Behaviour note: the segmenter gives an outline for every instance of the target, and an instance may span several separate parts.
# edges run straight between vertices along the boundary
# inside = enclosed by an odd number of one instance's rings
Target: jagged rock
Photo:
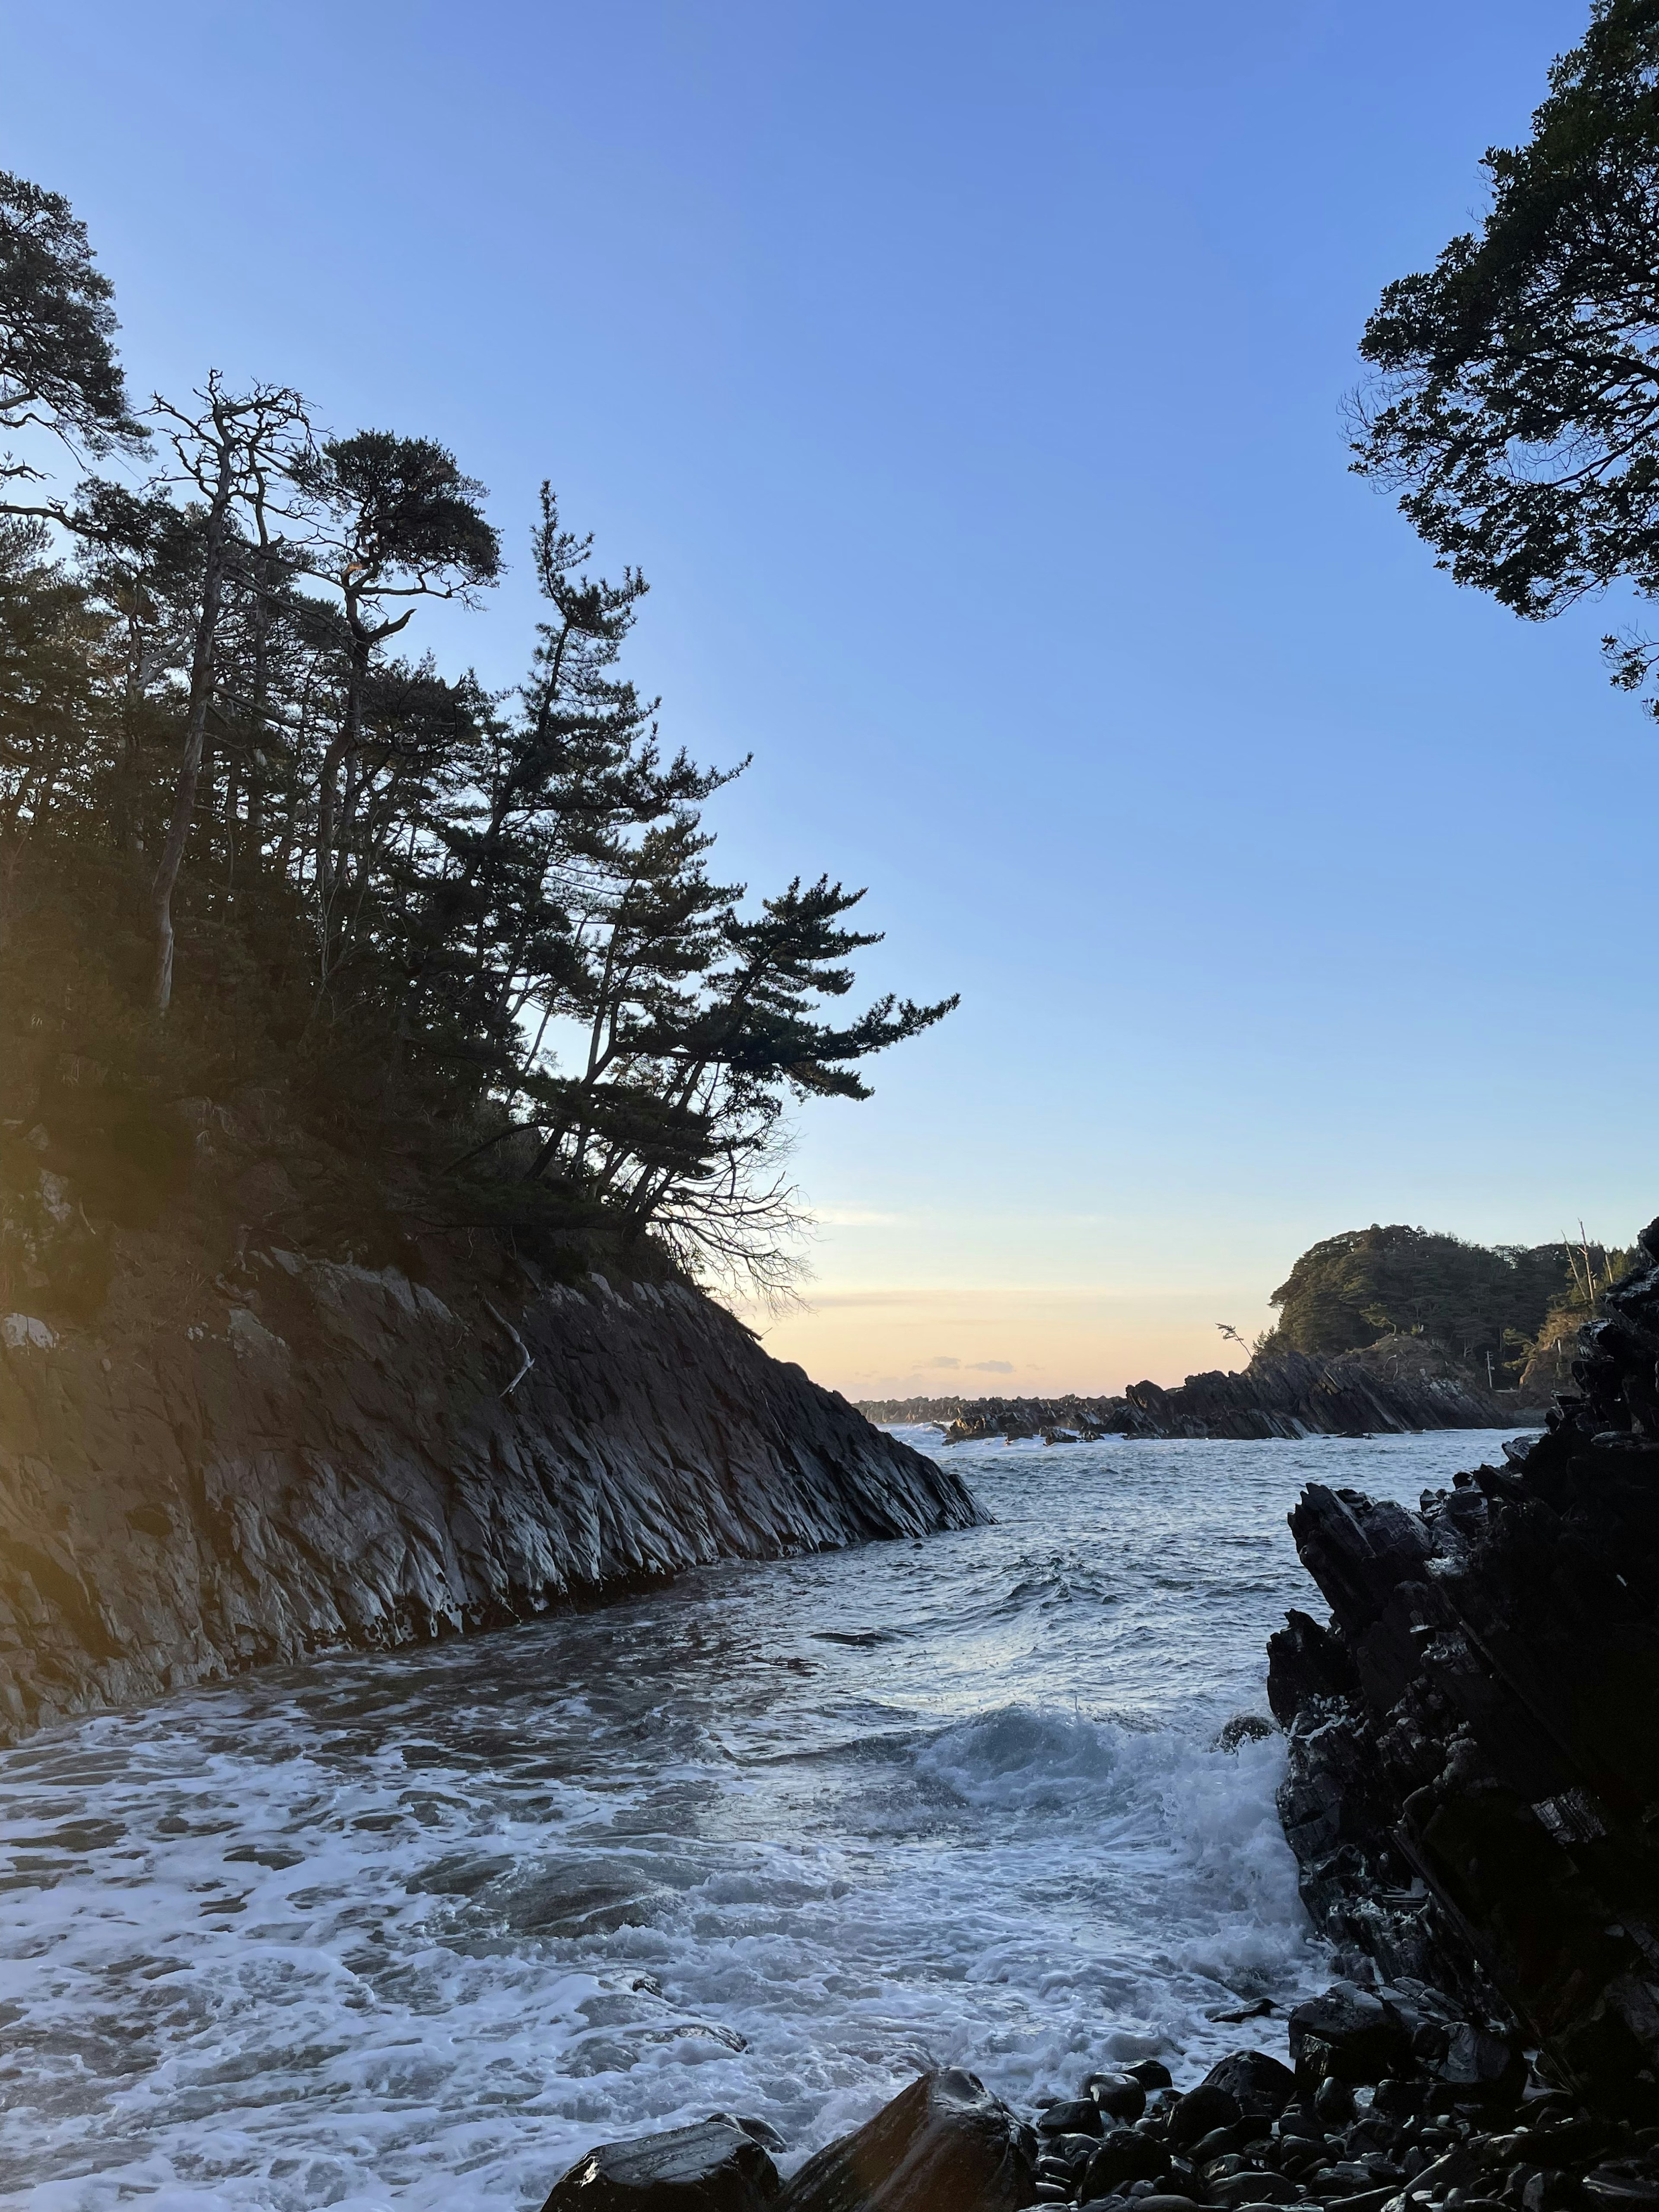
[[[757,2212],[777,2198],[781,2185],[772,2159],[754,2134],[738,2122],[720,2116],[699,2124],[593,2148],[560,2178],[544,2203],[543,2212]]]
[[[1659,1269],[1647,1264],[1613,1291],[1575,1368],[1579,1393],[1561,1401],[1541,1440],[1508,1446],[1504,1466],[1480,1468],[1416,1511],[1312,1485],[1291,1518],[1299,1552],[1333,1608],[1329,1630],[1299,1616],[1272,1645],[1271,1702],[1291,1741],[1281,1808],[1310,1912],[1347,1957],[1401,1992],[1427,1984],[1454,2002],[1413,2030],[1418,2063],[1474,2094],[1508,2094],[1524,2045],[1540,2045],[1553,2074],[1579,2094],[1642,2118],[1659,2113],[1659,1862],[1650,1813],[1659,1791]],[[1649,1262],[1659,1257],[1658,1223],[1641,1238]]]
[[[1447,1428],[1503,1426],[1528,1418],[1528,1407],[1514,1392],[1494,1392],[1419,1338],[1392,1337],[1326,1360],[1291,1351],[1253,1360],[1243,1370],[1193,1375],[1176,1390],[1143,1382],[1128,1386],[1122,1415],[1113,1425],[1129,1436],[1215,1437],[1295,1437],[1317,1434],[1359,1435]]]
[[[794,2176],[778,2201],[779,2212],[1019,2212],[1036,2195],[1035,2137],[1012,2111],[969,2072],[951,2069],[921,2076],[861,2129],[819,2151]]]

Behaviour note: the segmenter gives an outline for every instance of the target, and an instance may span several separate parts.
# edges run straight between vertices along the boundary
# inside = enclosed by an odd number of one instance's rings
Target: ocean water
[[[1284,1516],[1310,1479],[1407,1500],[1498,1451],[1499,1437],[1468,1433],[1376,1440],[957,1447],[951,1455],[995,1516],[995,1527],[787,1562],[719,1567],[612,1607],[382,1657],[334,1659],[72,1726],[0,1755],[0,2203],[38,2212],[526,2212],[590,2143],[727,2111],[764,2117],[788,2142],[787,2166],[867,2116],[924,2065],[963,2063],[1018,2103],[1064,2092],[1103,2063],[1158,2053],[1185,2080],[1240,2041],[1283,2049],[1271,2018],[1241,2030],[1212,2016],[1263,1996],[1290,2002],[1322,1979],[1273,1804],[1283,1754],[1277,1739],[1215,1747],[1231,1716],[1265,1711],[1263,1641],[1291,1604],[1318,1604],[1291,1549]]]

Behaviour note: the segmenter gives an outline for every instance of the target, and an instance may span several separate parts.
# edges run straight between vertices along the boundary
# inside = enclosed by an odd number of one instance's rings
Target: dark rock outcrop
[[[778,2212],[1018,2212],[1030,2202],[1036,2185],[1032,2132],[970,2072],[949,2069],[920,2077],[860,2130],[819,2151],[793,2176],[778,2201]]]
[[[944,1428],[945,1442],[1042,1439],[1046,1443],[1123,1437],[1258,1439],[1542,1424],[1548,1398],[1521,1391],[1493,1389],[1422,1339],[1392,1335],[1364,1348],[1324,1359],[1291,1352],[1261,1356],[1237,1373],[1218,1370],[1188,1376],[1178,1388],[1138,1382],[1116,1398],[872,1401],[860,1408],[874,1420],[928,1422]]]
[[[1299,1552],[1333,1609],[1328,1627],[1297,1613],[1273,1644],[1269,1694],[1291,1741],[1281,1808],[1310,1911],[1358,1966],[1454,1992],[1466,2016],[1440,2027],[1443,2072],[1489,2087],[1513,2063],[1512,2022],[1559,2081],[1606,2108],[1659,2116],[1659,1266],[1650,1265],[1613,1289],[1544,1437],[1507,1446],[1508,1465],[1480,1468],[1412,1510],[1313,1485],[1291,1518]],[[1648,1261],[1659,1261],[1658,1223],[1640,1239]]]
[[[760,2212],[778,2196],[781,2185],[768,2151],[744,2123],[717,2116],[705,2122],[594,2148],[562,2177],[546,2199],[542,2212]]]
[[[732,1315],[679,1282],[550,1281],[491,1239],[425,1255],[422,1280],[401,1266],[366,1267],[264,1243],[215,1206],[223,1179],[204,1169],[199,1204],[186,1188],[165,1227],[131,1231],[88,1215],[67,1177],[43,1168],[36,1191],[0,1209],[10,1240],[12,1292],[48,1302],[0,1316],[0,1738],[246,1668],[340,1646],[380,1646],[528,1617],[555,1604],[724,1558],[763,1557],[972,1525],[981,1516],[960,1479],[866,1424],[844,1401],[769,1356]],[[70,1261],[95,1243],[102,1269],[97,1299],[79,1316],[63,1289]]]
[[[1219,1371],[1189,1376],[1179,1389],[1165,1390],[1148,1382],[1129,1386],[1120,1429],[1128,1436],[1251,1438],[1365,1434],[1516,1425],[1541,1418],[1542,1407],[1522,1401],[1516,1392],[1490,1390],[1455,1363],[1419,1339],[1395,1336],[1327,1360],[1293,1352],[1255,1360],[1237,1374]]]

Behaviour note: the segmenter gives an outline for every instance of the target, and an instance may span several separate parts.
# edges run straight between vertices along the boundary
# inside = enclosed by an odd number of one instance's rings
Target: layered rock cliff
[[[684,1284],[587,1274],[561,1284],[489,1237],[463,1240],[420,1267],[366,1264],[291,1248],[267,1199],[276,1174],[228,1115],[197,1108],[197,1136],[172,1205],[146,1228],[90,1211],[44,1128],[13,1168],[0,1233],[13,1310],[0,1317],[0,1733],[13,1736],[62,1717],[336,1646],[385,1644],[512,1620],[606,1588],[725,1558],[757,1557],[973,1524],[979,1513],[961,1480],[866,1424],[846,1402],[768,1355],[735,1318]]]
[[[1612,1291],[1545,1437],[1506,1446],[1507,1466],[1480,1468],[1413,1511],[1354,1492],[1310,1486],[1291,1520],[1300,1554],[1333,1609],[1328,1626],[1297,1613],[1272,1645],[1271,1698],[1291,1741],[1282,1811],[1313,1916],[1342,1948],[1393,1981],[1404,1975],[1455,1990],[1474,2005],[1512,2016],[1561,2080],[1601,2103],[1650,2115],[1659,2078],[1659,1223],[1640,1238],[1647,1265]]]

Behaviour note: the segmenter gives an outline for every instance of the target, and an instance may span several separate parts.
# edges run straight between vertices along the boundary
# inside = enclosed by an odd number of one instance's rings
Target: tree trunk
[[[205,747],[207,718],[214,683],[214,656],[222,601],[234,476],[233,439],[222,428],[216,475],[206,530],[203,594],[194,635],[184,753],[175,787],[167,831],[150,893],[156,951],[153,1006],[158,1018],[165,1018],[170,1006],[173,978],[175,941],[172,914],[173,896],[191,830]]]

